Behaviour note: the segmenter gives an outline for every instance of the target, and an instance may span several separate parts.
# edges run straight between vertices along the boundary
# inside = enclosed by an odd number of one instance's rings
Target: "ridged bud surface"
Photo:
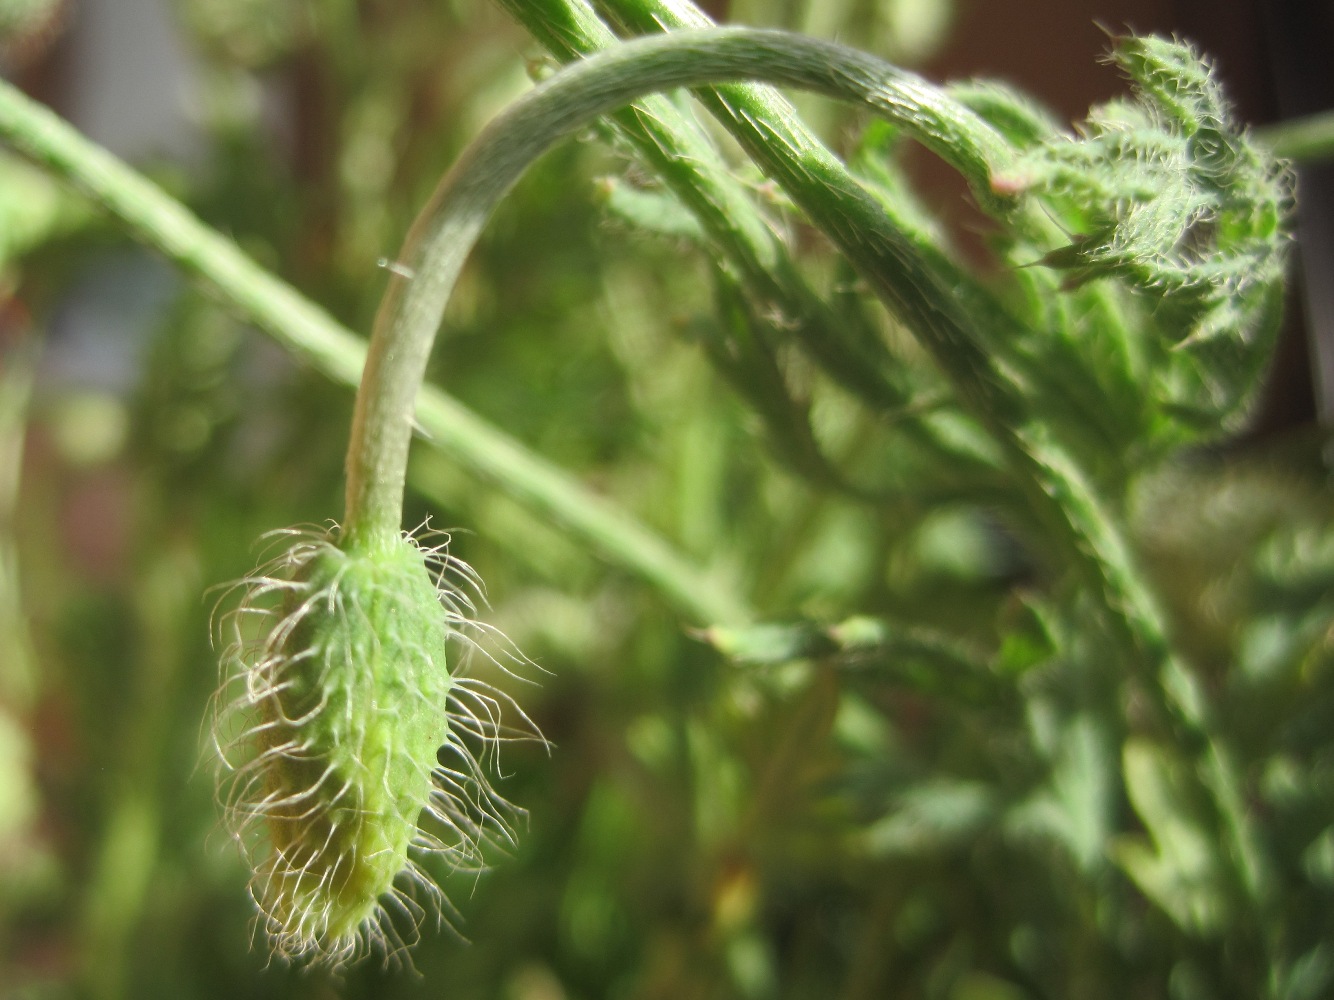
[[[327,539],[303,539],[248,582],[237,621],[258,615],[271,626],[260,638],[233,642],[231,682],[244,688],[223,711],[237,736],[219,743],[225,760],[236,756],[227,802],[237,835],[255,862],[252,892],[277,953],[339,962],[371,943],[386,945],[398,936],[385,921],[384,901],[396,899],[399,909],[419,916],[424,909],[407,896],[405,882],[428,883],[409,856],[410,847],[453,850],[418,827],[424,817],[463,835],[467,855],[476,843],[450,806],[450,773],[437,769],[437,752],[443,745],[460,749],[448,723],[452,682],[445,652],[460,616],[438,584],[440,555],[404,537],[391,544],[342,548]]]

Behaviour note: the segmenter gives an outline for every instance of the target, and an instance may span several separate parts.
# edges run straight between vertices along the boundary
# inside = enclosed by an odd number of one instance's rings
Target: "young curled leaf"
[[[1243,405],[1254,391],[1259,370],[1270,354],[1277,324],[1288,236],[1284,225],[1292,205],[1292,179],[1284,163],[1273,158],[1237,124],[1210,65],[1189,44],[1155,37],[1119,38],[1110,57],[1133,82],[1133,96],[1094,108],[1076,137],[1058,133],[1024,151],[1012,171],[992,179],[999,189],[1021,191],[1038,200],[1070,236],[1069,244],[1052,249],[1038,262],[1066,272],[1068,288],[1104,277],[1120,278],[1149,301],[1159,334],[1175,345],[1194,349],[1208,409],[1227,413]]]

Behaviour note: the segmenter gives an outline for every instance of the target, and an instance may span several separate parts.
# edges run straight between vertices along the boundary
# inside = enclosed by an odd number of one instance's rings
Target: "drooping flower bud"
[[[442,549],[423,549],[405,535],[391,544],[342,547],[328,536],[297,535],[296,543],[246,582],[242,603],[228,618],[234,634],[226,661],[218,745],[230,769],[226,800],[234,833],[255,864],[251,890],[276,954],[337,963],[375,946],[391,955],[405,935],[389,916],[395,910],[409,915],[414,926],[441,894],[409,854],[413,848],[449,853],[457,862],[476,863],[481,844],[495,834],[508,836],[508,806],[491,790],[461,736],[494,737],[495,696],[451,677],[449,647],[467,621],[467,594],[442,583],[446,571],[469,572]],[[452,769],[436,762],[442,746],[463,761]]]

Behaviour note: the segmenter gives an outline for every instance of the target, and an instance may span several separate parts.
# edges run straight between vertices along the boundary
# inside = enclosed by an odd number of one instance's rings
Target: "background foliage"
[[[1149,420],[1149,388],[1102,368],[1125,412],[1092,416],[1116,488],[1137,553],[1169,610],[1174,642],[1210,700],[1260,837],[1262,892],[1242,883],[1215,805],[1199,794],[1197,748],[1165,738],[1153,699],[1085,624],[1100,614],[1052,562],[990,454],[919,350],[868,301],[848,269],[750,166],[736,169],[792,247],[802,278],[839,322],[886,345],[913,405],[887,416],[817,369],[696,245],[694,230],[621,143],[599,128],[552,153],[507,201],[471,267],[438,349],[438,381],[460,399],[652,526],[769,628],[711,630],[491,486],[422,446],[415,455],[407,521],[460,526],[454,546],[487,580],[494,622],[544,670],[515,691],[553,746],[505,746],[503,791],[530,813],[518,845],[482,877],[445,877],[458,931],[429,929],[413,957],[420,975],[365,965],[340,976],[271,967],[251,945],[242,864],[219,834],[200,721],[216,680],[207,589],[249,571],[261,532],[338,512],[349,393],[299,365],[28,165],[0,159],[0,358],[0,996],[826,997],[1322,997],[1334,989],[1334,779],[1330,499],[1320,442],[1288,438],[1252,451],[1212,428],[1187,434]],[[367,330],[391,250],[444,168],[495,109],[528,84],[520,55],[540,52],[496,5],[181,1],[173,8],[202,70],[198,107],[208,138],[198,170],[145,166],[198,213],[355,330]],[[949,23],[949,5],[734,3],[734,21],[791,24],[903,59],[927,54]],[[894,137],[813,99],[800,105],[832,144],[885,190],[903,181],[882,164]],[[80,308],[130,362],[78,367]],[[955,198],[942,210],[973,260],[994,268]],[[1071,301],[1070,330],[1101,293],[1093,286]]]

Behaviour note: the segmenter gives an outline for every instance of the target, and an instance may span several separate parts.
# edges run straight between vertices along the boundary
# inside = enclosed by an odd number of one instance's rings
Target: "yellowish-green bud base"
[[[380,899],[409,863],[407,854],[422,811],[429,804],[437,750],[447,739],[446,700],[450,686],[445,647],[450,630],[422,552],[408,540],[390,546],[348,551],[323,545],[305,565],[283,618],[291,627],[281,645],[271,693],[261,702],[260,755],[264,761],[264,816],[272,849],[270,870],[257,895],[274,933],[296,951],[338,949],[377,914]]]

